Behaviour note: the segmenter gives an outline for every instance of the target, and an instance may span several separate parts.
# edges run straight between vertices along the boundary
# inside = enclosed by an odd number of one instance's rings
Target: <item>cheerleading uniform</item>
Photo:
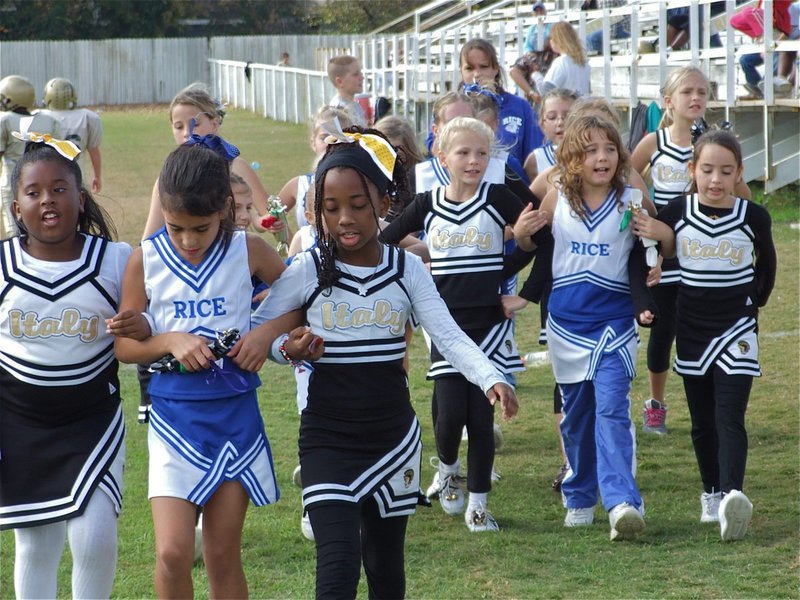
[[[80,259],[66,262],[41,261],[26,254],[18,237],[0,242],[0,331],[0,463],[0,529],[37,526],[76,518],[82,514],[96,490],[106,493],[119,513],[122,497],[125,434],[112,336],[106,333],[105,320],[116,314],[123,271],[131,250],[128,245],[86,235]]]
[[[363,556],[371,590],[379,586],[378,597],[397,594],[399,582],[389,575],[384,583],[376,583],[383,574],[373,572],[369,565],[374,553],[392,552],[389,571],[402,578],[402,551],[406,516],[413,513],[421,495],[419,486],[421,442],[420,426],[410,402],[407,377],[402,362],[406,351],[405,328],[413,312],[451,363],[484,391],[504,378],[455,324],[420,259],[394,247],[384,246],[378,266],[359,267],[337,263],[341,278],[327,291],[318,286],[319,251],[300,252],[272,288],[270,295],[253,315],[254,324],[305,306],[308,325],[325,340],[325,353],[315,364],[308,391],[308,403],[301,416],[299,450],[302,473],[304,507],[308,510],[316,539],[318,559],[318,598],[330,581],[339,581],[350,573],[333,573],[337,547],[340,561],[355,560],[355,583],[360,565],[361,543],[365,545]],[[356,594],[354,586],[337,594],[345,597]],[[341,540],[355,535],[349,546]]]
[[[660,283],[652,289],[653,296],[659,308],[660,317],[651,330],[647,350],[647,364],[650,371],[656,373],[663,373],[669,369],[671,349],[675,336],[676,319],[675,315],[678,290],[677,285],[680,280],[680,270],[676,259],[665,259],[662,263],[662,273]],[[671,140],[669,127],[656,130],[656,148],[650,158],[650,170],[653,186],[653,201],[659,211],[666,207],[670,200],[687,192],[692,179],[687,165],[692,157],[693,148],[678,146]]]
[[[630,189],[626,187],[620,198],[613,189],[601,205],[581,218],[575,216],[566,198],[560,193],[553,213],[552,289],[548,304],[547,338],[556,380],[562,391],[564,419],[561,424],[562,436],[571,471],[561,484],[567,508],[588,508],[596,505],[598,488],[607,511],[624,501],[641,510],[642,502],[635,480],[635,437],[630,415],[630,381],[634,377],[638,339],[633,316],[639,312],[634,306],[629,273],[629,263],[635,240],[630,228],[619,229],[623,211],[628,208]],[[644,272],[640,271],[640,285],[644,285]]]
[[[744,417],[753,377],[761,375],[758,359],[757,320],[758,307],[765,305],[775,282],[776,256],[771,234],[771,220],[765,208],[737,197],[732,208],[719,208],[702,205],[696,193],[677,199],[659,213],[658,219],[674,228],[681,279],[678,288],[677,311],[678,317],[675,371],[682,376],[692,419],[692,439],[706,492],[742,490],[747,452],[747,439]]]
[[[295,206],[295,215],[298,228],[308,225],[308,222],[305,216],[306,206],[306,198],[308,191],[314,184],[314,173],[309,173],[304,175],[300,175],[297,180],[297,188]],[[313,206],[308,208],[313,212]]]
[[[556,161],[556,147],[549,141],[542,146],[533,151],[537,166],[537,172],[541,173],[555,165]]]
[[[202,506],[224,481],[239,481],[257,507],[275,502],[279,495],[273,469],[271,453],[257,401],[256,389],[260,384],[258,374],[244,371],[227,357],[222,357],[207,370],[191,373],[154,373],[149,389],[152,399],[148,445],[150,455],[149,497],[164,496],[182,498]],[[250,330],[251,278],[248,262],[246,234],[236,230],[228,239],[220,235],[198,266],[185,261],[173,247],[164,227],[158,233],[142,242],[145,287],[154,334],[179,331],[213,338],[217,330],[236,328],[243,334]]]
[[[522,201],[503,185],[482,183],[472,198],[460,203],[452,202],[445,197],[445,186],[417,195],[412,204],[382,232],[381,239],[389,243],[396,243],[409,232],[424,229],[431,260],[431,273],[438,290],[456,322],[503,374],[524,370],[513,335],[513,321],[505,318],[500,299],[500,290],[503,282],[504,226],[515,222],[523,207]],[[467,427],[470,442],[468,449],[468,489],[472,492],[484,493],[491,489],[490,475],[494,457],[493,410],[473,387],[465,385],[463,378],[434,343],[431,349],[431,365],[427,378],[435,380],[435,428],[440,461],[452,465],[457,461],[463,426]]]

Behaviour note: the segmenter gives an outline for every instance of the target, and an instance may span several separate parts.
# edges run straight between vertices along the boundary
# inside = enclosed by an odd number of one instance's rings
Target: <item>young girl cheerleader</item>
[[[653,323],[655,311],[645,285],[646,269],[642,244],[636,244],[624,212],[631,209],[631,190],[624,183],[629,160],[617,130],[610,122],[591,115],[573,119],[556,154],[561,188],[547,194],[541,208],[552,224],[553,243],[539,247],[537,263],[552,250],[552,290],[548,303],[547,339],[555,376],[563,398],[563,418],[561,430],[570,470],[560,487],[567,506],[565,527],[587,526],[593,522],[598,489],[609,517],[612,540],[629,539],[644,530],[643,503],[634,478],[635,460],[634,430],[630,420],[630,383],[633,376],[638,339],[633,316],[644,326]],[[528,223],[526,218],[521,218],[514,234],[521,235]],[[526,281],[520,296],[537,301],[536,295],[528,293]]]
[[[408,515],[413,513],[420,497],[420,427],[410,402],[406,374],[401,363],[406,349],[404,330],[413,310],[445,356],[481,390],[482,402],[489,408],[499,399],[505,417],[511,418],[517,411],[516,397],[501,375],[455,324],[420,259],[378,240],[379,220],[404,191],[405,173],[393,147],[375,130],[355,131],[337,132],[316,170],[315,210],[319,245],[316,251],[299,253],[254,316],[254,321],[304,306],[308,325],[274,341],[272,355],[282,361],[316,358],[315,371],[309,385],[307,407],[302,413],[299,445],[304,503],[312,522],[317,551],[316,594],[318,598],[355,598],[362,560],[371,598],[405,596],[404,543]],[[475,527],[489,527],[490,516],[477,513]]]
[[[709,84],[703,72],[692,64],[670,72],[661,91],[666,110],[659,129],[645,136],[636,147],[631,158],[632,168],[644,176],[648,169],[652,181],[654,202],[658,210],[664,208],[673,197],[687,193],[691,178],[688,167],[692,154],[692,124],[704,117],[707,105]],[[674,259],[663,262],[661,283],[653,289],[653,295],[659,309],[660,317],[650,332],[647,350],[647,359],[651,398],[645,402],[643,431],[658,434],[667,434],[666,422],[667,406],[665,400],[666,384],[673,341],[675,337],[675,307],[679,277],[678,262]],[[749,188],[741,181],[737,186],[737,194],[750,198]]]
[[[73,144],[29,131],[25,137],[28,143],[13,172],[13,214],[20,234],[0,242],[0,409],[0,529],[15,529],[14,583],[17,598],[57,598],[57,573],[66,538],[72,554],[72,595],[77,598],[108,598],[111,594],[117,560],[117,517],[122,503],[125,433],[112,335],[148,336],[149,329],[137,310],[117,314],[123,271],[132,249],[126,244],[113,242],[114,229],[106,214],[83,186],[81,170],[75,160],[80,150]]]
[[[676,248],[680,271],[677,299],[676,372],[682,376],[692,423],[691,435],[704,489],[701,495],[701,522],[719,522],[722,540],[739,540],[745,535],[752,513],[752,504],[743,492],[748,443],[745,425],[745,414],[754,377],[759,376],[757,325],[758,308],[766,305],[775,281],[776,271],[776,254],[771,235],[771,218],[763,207],[735,195],[735,189],[743,170],[741,146],[731,132],[713,130],[702,135],[695,145],[689,172],[693,182],[690,194],[679,198],[660,211],[656,221],[643,215],[635,219],[637,233],[663,242]]]
[[[555,150],[563,138],[567,117],[573,104],[578,98],[577,94],[573,91],[560,88],[552,88],[543,98],[541,108],[541,125],[545,138],[545,142],[542,147],[537,148],[527,157],[524,167],[527,172],[532,174],[531,178],[532,182],[538,174],[555,165]]]
[[[173,137],[177,145],[184,144],[193,133],[201,137],[210,134],[217,134],[226,113],[220,102],[212,96],[204,84],[197,82],[188,86],[176,94],[169,107],[169,114]],[[251,189],[256,210],[262,215],[267,212],[269,195],[258,176],[248,162],[240,156],[235,156],[230,170],[243,178]],[[164,224],[158,192],[159,185],[157,180],[153,189],[148,217],[143,234],[143,238],[149,237],[161,228]],[[274,227],[281,228],[280,219]]]
[[[431,272],[437,287],[455,321],[504,374],[523,370],[513,337],[512,321],[504,317],[499,291],[503,278],[504,226],[515,222],[523,207],[523,202],[504,186],[483,182],[494,138],[493,131],[483,123],[473,118],[456,118],[445,126],[438,138],[439,159],[452,178],[449,184],[418,195],[410,206],[383,231],[381,239],[388,243],[396,243],[409,232],[424,229],[431,258]],[[486,510],[495,450],[492,407],[485,404],[481,390],[465,379],[445,358],[434,341],[431,353],[433,363],[427,377],[434,380],[434,422],[439,468],[428,493],[437,494],[446,513],[455,515],[465,511],[458,452],[464,426],[468,433],[468,488],[470,492],[465,521],[470,531],[485,530],[498,531],[499,526]]]
[[[497,133],[498,145],[507,149],[522,165],[529,154],[544,143],[544,136],[538,125],[536,114],[525,99],[505,91],[505,74],[499,63],[496,48],[487,40],[477,38],[469,41],[462,47],[459,56],[461,79],[459,90],[468,84],[477,84],[492,83],[500,99],[499,127]],[[432,149],[433,131],[426,140],[426,146],[435,155]]]
[[[278,194],[283,204],[290,210],[294,209],[298,229],[309,224],[305,216],[306,208],[305,196],[307,192],[313,185],[313,172],[294,177],[285,184]],[[329,135],[322,128],[323,124],[338,118],[342,127],[348,127],[352,125],[351,116],[346,110],[330,106],[323,106],[319,110],[312,123],[309,143],[314,155],[314,165],[326,150],[325,138]]]
[[[249,330],[253,275],[272,285],[286,266],[277,254],[260,236],[234,229],[228,158],[205,146],[222,147],[220,138],[213,137],[177,147],[167,158],[159,176],[158,194],[166,227],[142,242],[129,261],[123,284],[122,308],[145,312],[152,324],[153,335],[142,341],[117,339],[116,354],[123,362],[152,363],[169,354],[180,362],[181,369],[154,373],[149,388],[152,400],[148,446],[150,459],[149,488],[156,543],[155,589],[158,597],[192,597],[191,569],[194,557],[194,533],[196,508],[203,506],[203,556],[212,597],[247,597],[247,586],[241,563],[240,539],[249,497],[257,507],[277,501],[278,495],[269,446],[257,402],[258,370],[262,364],[237,356],[235,360],[212,351],[208,340],[233,327],[243,334]]]

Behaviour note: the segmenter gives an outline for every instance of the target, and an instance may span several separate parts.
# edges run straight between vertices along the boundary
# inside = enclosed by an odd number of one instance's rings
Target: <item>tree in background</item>
[[[242,35],[277,35],[315,33],[365,33],[424,4],[425,0],[252,0],[0,0],[0,40],[54,40],[179,37]]]

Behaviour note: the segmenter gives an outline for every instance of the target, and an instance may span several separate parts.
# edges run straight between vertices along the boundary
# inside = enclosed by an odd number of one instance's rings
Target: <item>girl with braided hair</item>
[[[416,256],[379,242],[380,222],[392,203],[402,202],[406,179],[403,164],[392,145],[376,130],[330,128],[329,146],[317,167],[314,208],[317,224],[318,248],[297,255],[252,318],[257,322],[303,306],[308,324],[278,338],[272,344],[272,359],[285,363],[310,358],[316,362],[308,391],[308,403],[302,414],[299,444],[304,508],[309,512],[317,551],[316,588],[317,598],[355,598],[362,560],[371,597],[402,597],[405,591],[404,546],[407,519],[421,499],[420,482],[421,429],[410,402],[406,373],[403,366],[406,324],[414,313],[448,359],[487,395],[489,404],[499,400],[508,419],[518,411],[516,397],[501,375],[453,321],[426,268]]]

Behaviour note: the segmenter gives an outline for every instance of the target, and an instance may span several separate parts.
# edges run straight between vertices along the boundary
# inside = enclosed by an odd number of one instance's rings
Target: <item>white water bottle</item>
[[[544,366],[550,364],[550,358],[549,351],[527,352],[522,358],[522,360],[526,368],[530,368]]]

